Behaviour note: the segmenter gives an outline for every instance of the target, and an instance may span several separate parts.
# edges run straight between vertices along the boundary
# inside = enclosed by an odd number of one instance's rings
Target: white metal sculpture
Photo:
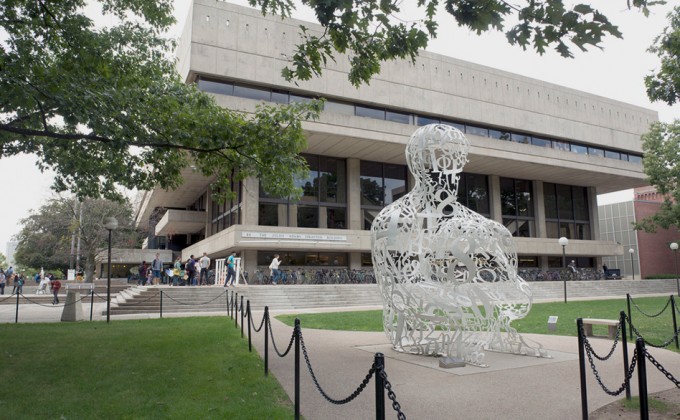
[[[416,183],[410,192],[381,211],[372,223],[372,258],[384,305],[383,317],[385,331],[397,351],[458,358],[470,364],[484,365],[484,350],[491,350],[547,357],[547,353],[538,345],[531,346],[509,325],[512,320],[523,318],[530,311],[532,294],[529,285],[518,276],[514,241],[509,231],[501,224],[477,214],[457,202],[457,188],[460,175],[467,160],[469,141],[459,130],[450,126],[434,124],[417,129],[406,147],[406,160]]]

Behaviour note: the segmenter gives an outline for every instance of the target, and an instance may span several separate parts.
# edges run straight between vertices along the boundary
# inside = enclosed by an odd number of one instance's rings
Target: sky
[[[587,52],[574,51],[575,59],[564,59],[552,50],[541,56],[531,51],[523,51],[518,47],[509,45],[502,33],[489,33],[479,36],[466,29],[456,27],[451,17],[444,16],[440,21],[439,37],[430,43],[430,51],[492,67],[655,110],[659,113],[659,120],[669,122],[680,117],[679,105],[672,107],[657,103],[651,104],[646,95],[643,78],[659,66],[658,58],[646,51],[667,24],[666,15],[671,9],[671,5],[655,6],[647,19],[638,11],[626,9],[626,0],[592,1],[623,33],[624,39],[608,38],[603,44],[603,49],[592,48]],[[0,221],[0,253],[6,253],[6,242],[21,229],[20,221],[29,215],[31,210],[37,209],[52,196],[49,187],[53,178],[49,172],[41,173],[36,166],[34,157],[26,155],[0,159],[0,179],[3,187],[0,193],[3,199]],[[624,201],[632,198],[631,189],[620,193],[611,193],[598,197],[599,204]],[[178,21],[177,28],[182,28],[189,9],[189,0],[175,0]],[[293,16],[308,20],[314,15],[304,11]],[[412,12],[404,12],[400,17],[406,20],[414,19]],[[238,4],[247,5],[245,1],[233,1]]]

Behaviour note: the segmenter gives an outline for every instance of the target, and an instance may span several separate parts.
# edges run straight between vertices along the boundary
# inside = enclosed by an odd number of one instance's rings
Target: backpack
[[[194,271],[195,261],[190,259],[188,263],[187,261],[186,270],[190,271]]]

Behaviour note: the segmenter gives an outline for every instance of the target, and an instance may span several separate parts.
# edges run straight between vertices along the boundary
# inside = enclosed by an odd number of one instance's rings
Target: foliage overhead
[[[172,0],[98,0],[104,14],[115,15],[117,23],[98,29],[84,11],[86,0],[13,0],[0,2],[0,158],[23,153],[34,153],[40,170],[51,169],[56,172],[53,188],[57,191],[69,190],[81,197],[122,199],[117,187],[132,189],[175,188],[182,183],[182,169],[192,166],[207,176],[216,176],[213,186],[227,196],[230,192],[230,179],[257,175],[266,191],[279,195],[295,195],[294,176],[304,174],[307,164],[297,155],[305,146],[300,120],[317,118],[321,103],[315,102],[278,107],[259,107],[254,116],[228,110],[217,105],[212,97],[179,79],[172,57],[173,44],[163,35],[173,22]]]
[[[645,173],[650,184],[656,187],[657,192],[664,196],[664,200],[657,213],[641,221],[635,227],[653,232],[657,226],[667,229],[672,226],[680,229],[680,179],[680,120],[676,120],[672,123],[655,122],[651,127],[650,131],[642,136],[644,156],[643,160]]]
[[[573,47],[586,51],[589,46],[600,48],[602,40],[607,36],[622,37],[618,29],[606,16],[585,2],[568,7],[562,0],[525,0],[513,3],[502,0],[418,0],[417,7],[423,18],[415,21],[405,21],[398,16],[404,3],[399,0],[301,0],[302,5],[312,8],[323,29],[321,34],[312,33],[308,28],[301,26],[303,41],[297,47],[290,66],[283,69],[283,76],[288,80],[307,80],[322,73],[322,67],[330,60],[335,60],[335,51],[349,55],[351,67],[348,78],[356,86],[367,82],[380,71],[381,62],[399,58],[414,61],[419,51],[427,46],[430,39],[437,37],[438,25],[437,17],[443,13],[450,15],[456,25],[468,28],[478,34],[491,30],[504,31],[508,42],[523,49],[532,48],[542,55],[549,48],[553,48],[563,57],[573,57]],[[249,0],[250,5],[261,9],[264,14],[277,14],[289,18],[296,7],[292,0]],[[650,0],[627,0],[627,6],[637,8],[647,15],[649,6],[665,2]],[[504,26],[508,21],[513,22],[508,28]]]
[[[657,37],[648,51],[657,55],[661,61],[661,66],[658,71],[645,77],[645,82],[648,96],[651,101],[662,101],[669,105],[677,103],[680,98],[680,6],[676,6],[668,15],[669,26],[665,28],[662,34]]]
[[[15,260],[23,266],[40,267],[63,270],[68,269],[74,237],[80,236],[80,249],[84,259],[86,279],[91,277],[94,267],[94,259],[98,252],[107,247],[108,233],[102,222],[107,217],[115,217],[120,224],[112,238],[112,247],[134,248],[140,244],[140,235],[130,226],[133,226],[131,205],[127,202],[123,203],[99,199],[88,199],[79,203],[74,197],[66,198],[59,197],[51,200],[21,221],[23,227],[17,237],[19,243],[15,255]],[[82,208],[82,218],[79,216]]]

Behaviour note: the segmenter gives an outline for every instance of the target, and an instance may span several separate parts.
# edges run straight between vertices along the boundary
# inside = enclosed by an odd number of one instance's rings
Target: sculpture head
[[[466,163],[470,144],[468,140],[462,132],[456,128],[448,125],[438,124],[431,124],[419,128],[413,133],[406,147],[406,160],[410,171],[416,180],[418,184],[442,187],[450,186],[455,190],[458,180],[458,174],[462,172],[463,168]]]

